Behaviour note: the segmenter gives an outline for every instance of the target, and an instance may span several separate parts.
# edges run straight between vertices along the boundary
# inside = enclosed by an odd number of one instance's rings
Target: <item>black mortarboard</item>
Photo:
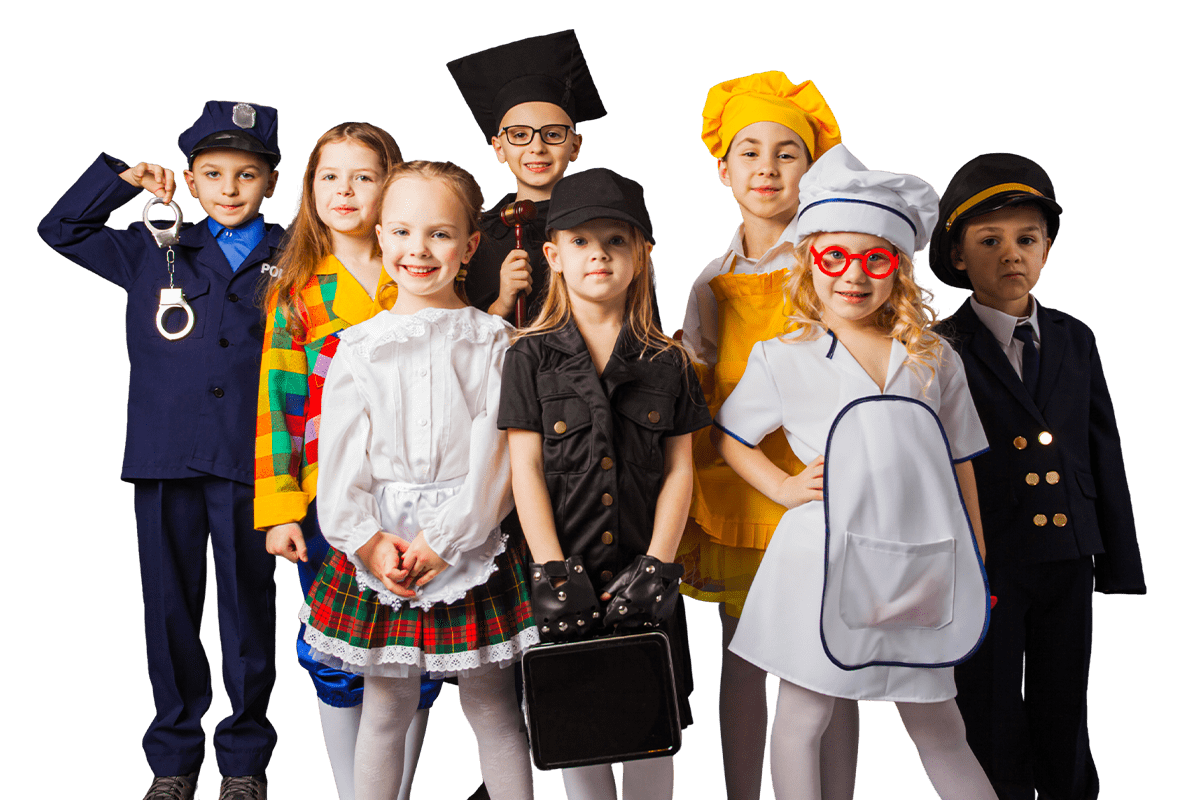
[[[457,59],[447,66],[488,142],[497,134],[502,117],[511,108],[524,102],[547,102],[560,106],[574,123],[600,118],[606,113],[574,31],[568,30],[509,43]]]
[[[196,122],[179,136],[178,143],[190,166],[195,155],[205,149],[226,148],[252,152],[263,156],[273,170],[281,158],[278,142],[278,111],[269,106],[239,102],[217,101],[208,101]]]
[[[605,168],[594,168],[562,177],[553,188],[546,223],[547,231],[568,229],[595,219],[613,219],[626,222],[641,230],[650,244],[654,243],[650,218],[644,200],[642,185]]]
[[[1052,240],[1057,237],[1061,208],[1055,200],[1054,190],[1048,174],[1034,161],[1015,154],[993,153],[976,157],[960,168],[951,180],[939,203],[939,221],[933,232],[929,254],[930,266],[937,277],[949,285],[966,289],[972,288],[966,272],[954,268],[951,258],[951,250],[964,221],[1008,206],[1025,203],[1036,204],[1041,208],[1047,223],[1047,236]]]

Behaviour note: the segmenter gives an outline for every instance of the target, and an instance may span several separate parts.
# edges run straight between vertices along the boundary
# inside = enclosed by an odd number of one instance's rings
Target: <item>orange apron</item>
[[[727,614],[739,616],[751,582],[773,532],[786,509],[750,487],[715,452],[706,429],[697,433],[693,441],[694,477],[692,504],[677,559],[685,566],[683,592],[697,599],[725,603]],[[793,328],[785,313],[784,283],[788,274],[787,268],[764,274],[734,274],[727,271],[709,281],[718,305],[718,362],[711,367],[696,364],[711,412],[715,416],[744,373],[753,344],[770,339]],[[790,474],[798,474],[805,466],[792,452],[781,428],[768,435],[759,445],[772,462]]]

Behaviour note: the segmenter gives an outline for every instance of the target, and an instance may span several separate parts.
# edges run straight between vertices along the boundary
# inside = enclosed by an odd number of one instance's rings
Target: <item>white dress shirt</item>
[[[1018,377],[1023,376],[1023,343],[1013,335],[1015,328],[1028,322],[1032,328],[1034,345],[1040,353],[1040,331],[1037,319],[1037,300],[1031,296],[1032,306],[1029,316],[1016,317],[981,304],[971,295],[970,300],[973,309],[980,320],[993,335]]]

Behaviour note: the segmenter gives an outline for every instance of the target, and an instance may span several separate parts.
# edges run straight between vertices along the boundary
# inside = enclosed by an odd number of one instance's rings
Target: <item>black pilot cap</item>
[[[547,230],[563,230],[575,227],[595,219],[612,219],[625,222],[641,230],[650,244],[654,244],[651,222],[645,205],[642,185],[605,168],[595,168],[564,176],[553,188],[546,222]]]
[[[1061,208],[1055,200],[1054,190],[1048,174],[1035,162],[1022,156],[1003,153],[979,155],[961,167],[951,180],[939,203],[939,221],[933,232],[929,254],[930,265],[936,276],[948,285],[966,289],[972,288],[966,271],[955,269],[951,259],[951,251],[965,220],[1013,205],[1022,204],[1035,204],[1040,207],[1046,220],[1048,237],[1052,240],[1057,237]]]
[[[509,43],[460,58],[446,64],[488,142],[498,133],[501,119],[512,108],[524,102],[548,102],[561,107],[574,124],[603,117],[606,113],[574,31],[568,30]]]

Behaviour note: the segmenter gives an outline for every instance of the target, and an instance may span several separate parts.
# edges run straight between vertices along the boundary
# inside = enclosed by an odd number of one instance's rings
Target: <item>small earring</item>
[[[460,268],[456,275],[455,281],[459,282],[465,282],[467,275],[468,270],[465,262]]]

